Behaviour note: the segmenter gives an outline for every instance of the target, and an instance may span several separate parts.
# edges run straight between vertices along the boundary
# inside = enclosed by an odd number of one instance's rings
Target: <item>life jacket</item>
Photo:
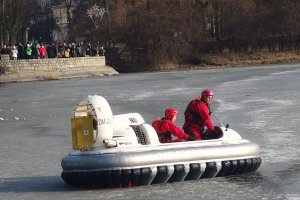
[[[172,136],[171,132],[163,132],[161,129],[162,126],[168,119],[164,117],[164,118],[156,120],[153,124],[154,128],[157,132],[159,139],[160,142],[163,143],[168,143],[172,142]]]
[[[203,120],[202,120],[200,115],[197,111],[196,113],[196,108],[201,101],[202,100],[194,100],[189,103],[185,112],[184,111],[185,119],[186,123],[187,121],[193,124],[198,125],[203,124]],[[207,103],[203,102],[207,105],[209,111],[209,115],[211,114],[210,107]]]
[[[28,47],[28,48],[25,49],[26,55],[30,55],[28,56],[32,55],[32,49]]]

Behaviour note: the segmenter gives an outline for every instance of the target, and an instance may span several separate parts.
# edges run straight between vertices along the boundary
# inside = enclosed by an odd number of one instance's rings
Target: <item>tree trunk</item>
[[[0,13],[0,44],[1,46],[0,45],[1,49],[4,43],[3,38],[4,40],[4,12],[5,4],[5,0],[0,0],[0,6],[1,4]]]
[[[9,44],[12,45],[16,45],[17,43],[18,34],[16,34],[18,31],[18,27],[14,26],[12,26],[12,27],[8,29],[9,37],[10,35],[9,40]]]
[[[108,6],[107,0],[105,0],[104,3],[105,10],[106,12],[105,14],[107,22],[106,39],[106,47],[110,48],[112,46],[111,37],[111,28],[110,15],[108,9],[109,9]]]
[[[3,20],[5,25],[8,32],[8,39],[10,44],[14,46],[17,41],[18,35],[18,27],[20,27],[22,16],[23,0],[16,0],[14,1],[8,1],[6,5],[5,6],[4,20]]]

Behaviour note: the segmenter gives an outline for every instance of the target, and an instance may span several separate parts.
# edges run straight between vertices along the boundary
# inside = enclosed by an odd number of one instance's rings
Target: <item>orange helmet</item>
[[[170,107],[171,108],[167,108],[165,111],[165,116],[166,118],[171,119],[176,115],[178,115],[178,113],[177,109]]]
[[[212,90],[206,89],[202,91],[201,96],[202,99],[205,99],[209,96],[213,96],[214,95]]]

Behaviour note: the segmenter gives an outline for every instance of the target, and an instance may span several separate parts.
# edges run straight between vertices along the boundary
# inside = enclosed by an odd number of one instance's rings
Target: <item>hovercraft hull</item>
[[[182,181],[224,176],[247,173],[255,170],[261,165],[261,159],[259,156],[259,146],[246,140],[242,140],[235,144],[233,143],[225,144],[221,141],[214,141],[184,142],[176,144],[161,145],[156,147],[144,146],[139,148],[114,151],[109,149],[82,153],[77,152],[71,153],[62,160],[62,166],[63,168],[62,177],[68,184],[82,186],[115,187],[128,187],[133,186]]]
[[[74,116],[71,120],[72,134],[72,142],[74,151],[70,153],[62,159],[61,164],[63,170],[61,174],[64,181],[70,185],[83,186],[92,186],[104,188],[119,187],[127,187],[190,180],[239,174],[255,171],[260,165],[262,161],[259,155],[261,150],[258,145],[242,138],[239,134],[228,127],[220,127],[221,134],[217,138],[200,141],[192,141],[169,143],[163,144],[159,142],[157,134],[153,127],[145,122],[141,115],[137,113],[131,113],[119,115],[113,115],[110,107],[106,100],[101,96],[93,95],[79,102],[75,110]]]

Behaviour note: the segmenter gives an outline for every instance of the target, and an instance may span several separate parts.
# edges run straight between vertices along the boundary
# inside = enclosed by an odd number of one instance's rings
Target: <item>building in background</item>
[[[65,4],[61,4],[59,5],[55,5],[51,6],[51,7],[55,21],[59,28],[59,30],[52,33],[54,42],[55,41],[66,41],[68,40],[69,24],[68,15],[67,11],[68,12],[67,8]],[[72,6],[69,11],[70,15],[71,20],[73,16],[73,11],[76,7],[77,6]]]

